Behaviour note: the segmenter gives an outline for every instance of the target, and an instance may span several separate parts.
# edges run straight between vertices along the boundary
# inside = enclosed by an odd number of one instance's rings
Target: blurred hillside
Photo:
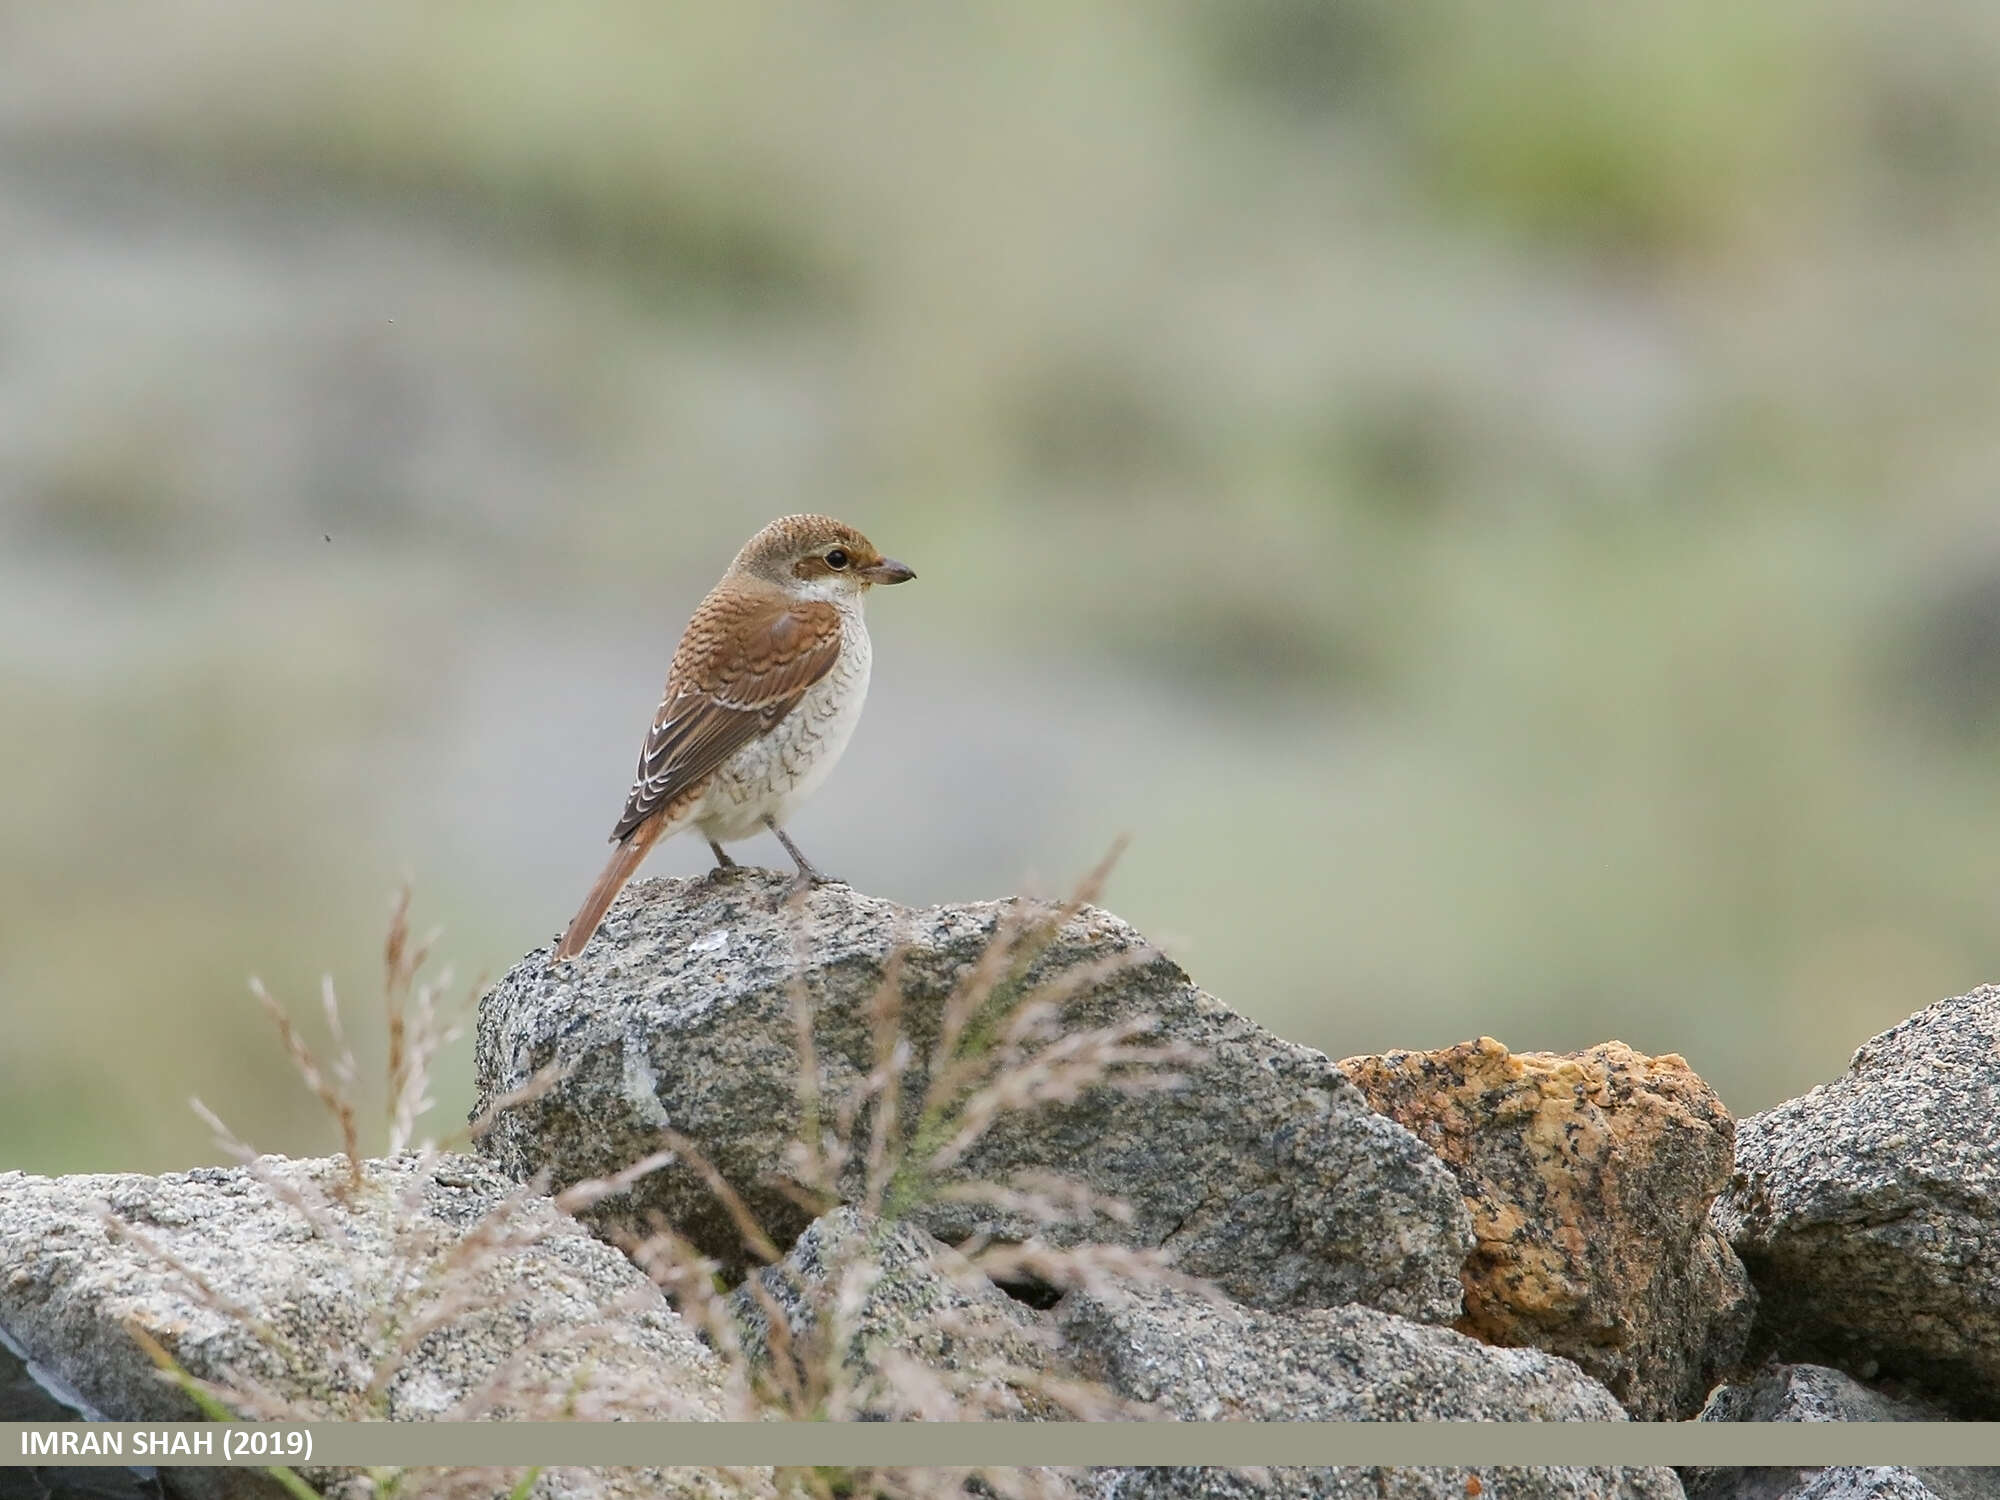
[[[0,12],[0,1004],[0,1166],[155,1169],[214,1157],[188,1093],[273,1150],[329,1144],[243,989],[254,971],[304,1014],[324,968],[363,1007],[390,886],[406,871],[463,970],[497,973],[564,921],[595,869],[685,614],[754,527],[798,508],[841,514],[922,575],[874,601],[876,687],[849,758],[795,830],[816,861],[872,891],[917,903],[1064,885],[1124,829],[1137,838],[1108,898],[1235,1006],[1333,1055],[1495,1034],[1514,1047],[1678,1049],[1743,1112],[1830,1077],[1869,1033],[2000,972],[2000,193],[2000,11],[1965,0],[1899,6],[1171,0],[1158,4],[346,5],[215,0],[142,10],[78,0]],[[654,871],[702,869],[694,843],[655,855]]]

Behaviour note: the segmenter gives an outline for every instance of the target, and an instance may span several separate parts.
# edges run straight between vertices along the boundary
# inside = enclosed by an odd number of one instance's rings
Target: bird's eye
[[[849,553],[845,549],[837,547],[825,554],[825,560],[829,567],[836,570],[846,569],[850,561]]]

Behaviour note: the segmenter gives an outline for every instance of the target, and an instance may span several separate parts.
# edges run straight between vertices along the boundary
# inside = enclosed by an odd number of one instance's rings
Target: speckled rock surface
[[[1705,1422],[1927,1422],[1950,1420],[1948,1411],[1915,1393],[1872,1389],[1838,1370],[1809,1364],[1767,1366],[1752,1378],[1716,1389],[1699,1416]],[[1943,1500],[1996,1500],[2000,1495],[2000,1471],[1979,1468],[1943,1467],[1833,1471],[1819,1468],[1685,1468],[1679,1471],[1690,1500],[1797,1500],[1818,1482],[1833,1486],[1900,1485],[1911,1479]]]
[[[1512,1053],[1490,1037],[1446,1049],[1351,1058],[1339,1064],[1375,1107],[1411,1129],[1454,1170],[1471,1211],[1478,1245],[1463,1269],[1465,1312],[1457,1327],[1492,1344],[1540,1348],[1564,1355],[1606,1384],[1635,1419],[1674,1419],[1696,1412],[1713,1383],[1741,1357],[1748,1338],[1754,1299],[1742,1264],[1709,1217],[1710,1204],[1729,1179],[1735,1126],[1718,1097],[1678,1056],[1647,1057],[1613,1041],[1576,1054]]]
[[[1160,1406],[1182,1420],[1437,1420],[1618,1421],[1627,1416],[1609,1392],[1567,1360],[1535,1350],[1493,1348],[1456,1332],[1356,1306],[1271,1313],[1208,1300],[1170,1288],[1143,1288],[1115,1297],[1072,1292],[1054,1309],[1074,1364],[1121,1395]]]
[[[1752,1349],[1915,1383],[1952,1402],[1960,1416],[2000,1417],[2000,988],[1988,987],[1937,1003],[1861,1046],[1843,1077],[1739,1124],[1736,1173],[1713,1213],[1749,1269],[1762,1297]]]
[[[1950,1420],[1948,1411],[1915,1392],[1877,1390],[1840,1371],[1812,1364],[1769,1365],[1748,1379],[1716,1388],[1698,1417],[1708,1422],[1877,1422]]]
[[[195,1376],[278,1398],[301,1415],[411,1419],[622,1414],[660,1418],[719,1419],[724,1413],[717,1363],[641,1273],[542,1198],[512,1198],[513,1185],[476,1158],[445,1157],[426,1173],[414,1157],[367,1163],[360,1189],[345,1193],[345,1161],[262,1158],[258,1166],[279,1193],[241,1167],[165,1175],[0,1176],[0,1323],[31,1356],[113,1420],[188,1419],[196,1414],[187,1399],[160,1378],[128,1327],[144,1329]],[[538,1495],[708,1494],[709,1482],[693,1472],[660,1488],[636,1471],[611,1471],[593,1487],[564,1489],[553,1474]],[[250,1470],[164,1470],[178,1492],[206,1496],[269,1494]],[[440,1303],[433,1277],[451,1267],[454,1302]],[[106,1228],[99,1204],[147,1246]]]
[[[690,1466],[669,1467],[552,1467],[542,1469],[529,1492],[530,1500],[739,1500],[775,1500],[768,1470],[733,1470],[735,1489],[729,1476]],[[417,1470],[393,1492],[397,1500],[510,1500],[526,1469],[506,1468]],[[383,1500],[383,1488],[360,1474],[323,1489],[326,1500]],[[162,1471],[183,1474],[192,1470]]]
[[[1797,1500],[1943,1500],[1920,1476],[1923,1471],[1901,1468],[1836,1467],[1821,1470],[1798,1493]]]
[[[654,1150],[667,1124],[687,1135],[741,1191],[779,1245],[800,1233],[809,1216],[770,1182],[799,1123],[796,1035],[788,985],[801,973],[811,1002],[823,1097],[840,1098],[873,1066],[867,1013],[889,952],[906,943],[903,1018],[913,1049],[905,1097],[919,1097],[944,1001],[993,936],[1003,903],[909,909],[832,885],[811,891],[800,925],[771,909],[784,877],[754,870],[721,882],[654,880],[629,888],[585,953],[553,973],[542,951],[517,966],[481,1003],[476,1060],[480,1104],[516,1088],[551,1060],[571,1070],[553,1093],[504,1113],[483,1148],[517,1178],[546,1167],[559,1184],[613,1170]],[[1092,964],[1109,966],[1063,1007],[1065,1029],[1084,1030],[1148,1014],[1159,1018],[1155,1039],[1195,1045],[1208,1057],[1176,1092],[1135,1094],[1104,1088],[1002,1120],[952,1174],[1004,1181],[1023,1169],[1059,1172],[1133,1206],[1131,1222],[1052,1227],[1046,1237],[1164,1248],[1244,1301],[1270,1307],[1364,1303],[1443,1322],[1459,1313],[1458,1267],[1471,1246],[1470,1221],[1449,1171],[1408,1132],[1375,1112],[1323,1054],[1277,1039],[1202,991],[1118,917],[1090,908],[1062,931],[1023,979],[1035,985]],[[710,1254],[741,1264],[738,1234],[694,1173],[669,1169],[645,1179],[617,1213],[659,1211]],[[982,1231],[1019,1239],[1036,1227],[988,1207],[928,1201],[909,1215],[951,1244]]]
[[[1533,1350],[1493,1348],[1454,1332],[1361,1307],[1265,1312],[1209,1302],[1172,1289],[1148,1289],[1112,1299],[1073,1292],[1054,1309],[1075,1368],[1125,1397],[1158,1406],[1181,1420],[1623,1421],[1626,1415],[1607,1390],[1565,1359]],[[1681,1487],[1671,1470],[1568,1467],[1532,1469],[1271,1469],[1269,1489],[1222,1469],[1103,1470],[1096,1480],[1106,1496],[1399,1496],[1464,1500],[1475,1472],[1488,1496],[1620,1496],[1678,1500]]]
[[[856,1306],[848,1326],[844,1363],[855,1400],[840,1418],[960,1420],[1062,1418],[1070,1415],[1039,1390],[1035,1376],[1054,1367],[1057,1339],[1052,1320],[1006,1295],[960,1255],[911,1223],[881,1220],[845,1206],[813,1222],[781,1263],[761,1270],[754,1278],[783,1312],[794,1348],[820,1349],[821,1310],[835,1306],[842,1286],[853,1286]],[[765,1311],[747,1281],[730,1299],[749,1348],[761,1358],[769,1346]],[[900,1377],[883,1360],[890,1352],[923,1367]]]
[[[1445,1468],[1441,1467],[1273,1467],[1259,1481],[1225,1468],[1155,1467],[1093,1470],[1082,1489],[1100,1500],[1468,1500],[1476,1495],[1481,1500],[1680,1500],[1681,1492],[1671,1470],[1658,1468],[1522,1467]]]

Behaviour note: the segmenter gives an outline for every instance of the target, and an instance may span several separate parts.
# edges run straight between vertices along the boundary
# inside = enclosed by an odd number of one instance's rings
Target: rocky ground
[[[1739,1125],[1683,1060],[1608,1043],[1576,1055],[1514,1054],[1487,1037],[1442,1051],[1332,1060],[1266,1033],[1216,1000],[1111,913],[1006,902],[911,911],[834,886],[785,907],[780,879],[749,871],[732,879],[640,883],[574,963],[531,953],[483,1000],[479,1019],[476,1153],[256,1162],[164,1176],[0,1177],[0,1327],[49,1387],[120,1419],[196,1415],[189,1387],[160,1377],[167,1362],[239,1410],[342,1418],[799,1416],[1017,1419],[1932,1421],[1993,1417],[2000,1408],[2000,988],[1941,1002],[1860,1048],[1844,1077]],[[1989,1470],[1143,1469],[1039,1476],[1039,1493],[1104,1495],[1678,1496],[1702,1500],[2000,1494]],[[543,1476],[543,1495],[772,1492],[774,1475],[605,1472]],[[162,1470],[176,1494],[252,1494],[250,1479]],[[328,1493],[366,1494],[357,1475],[311,1474]]]

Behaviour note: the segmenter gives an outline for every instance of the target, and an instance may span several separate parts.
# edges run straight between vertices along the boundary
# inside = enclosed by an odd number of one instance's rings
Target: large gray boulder
[[[1680,1500],[1681,1492],[1671,1470],[1597,1467],[1272,1467],[1257,1479],[1228,1468],[1176,1466],[1096,1469],[1079,1488],[1095,1500],[1465,1500],[1474,1494],[1485,1500]]]
[[[1944,1500],[1943,1496],[1924,1482],[1920,1476],[1928,1471],[1889,1467],[1834,1467],[1819,1471],[1798,1492],[1797,1500]]]
[[[192,1401],[160,1376],[134,1331],[158,1341],[189,1374],[245,1394],[244,1412],[324,1420],[607,1416],[715,1420],[727,1415],[721,1367],[642,1273],[543,1198],[526,1194],[476,1158],[449,1156],[427,1164],[414,1156],[365,1163],[359,1186],[349,1184],[346,1160],[261,1158],[252,1168],[208,1168],[164,1176],[0,1174],[0,1324],[36,1363],[112,1420],[194,1420]],[[722,1493],[698,1474],[562,1471],[546,1475],[535,1493],[547,1497]],[[254,1470],[164,1469],[167,1482],[185,1495],[238,1497],[272,1493]],[[316,1482],[339,1486],[341,1474],[320,1470]]]
[[[873,1068],[870,1009],[892,950],[903,948],[901,1023],[910,1045],[901,1123],[909,1138],[947,998],[972,972],[1004,919],[1022,915],[1016,902],[908,909],[837,886],[816,887],[797,909],[774,910],[786,881],[765,871],[712,881],[656,880],[632,886],[581,957],[552,971],[545,950],[522,962],[481,1002],[476,1059],[479,1110],[519,1088],[550,1063],[568,1071],[542,1098],[502,1111],[483,1148],[516,1178],[547,1170],[558,1185],[612,1171],[658,1148],[665,1127],[687,1136],[740,1193],[780,1247],[814,1216],[774,1180],[803,1121],[791,985],[802,982],[811,1007],[820,1096],[831,1111]],[[1154,1041],[1193,1047],[1204,1056],[1175,1091],[1138,1093],[1103,1086],[1000,1119],[972,1151],[934,1181],[1012,1181],[1023,1171],[1061,1174],[1131,1206],[1130,1220],[1044,1225],[1010,1211],[917,1190],[893,1206],[947,1243],[976,1234],[1159,1248],[1245,1302],[1267,1307],[1328,1306],[1357,1301],[1425,1320],[1448,1321],[1460,1312],[1459,1268],[1471,1246],[1470,1221],[1451,1173],[1406,1130],[1376,1113],[1322,1053],[1275,1038],[1207,994],[1118,917],[1092,907],[1067,923],[1019,977],[1003,969],[1001,1000],[1068,977],[1080,986],[1059,1012],[1069,1033],[1155,1016]],[[657,1211],[714,1257],[745,1264],[739,1232],[695,1172],[669,1169],[649,1177],[610,1213],[635,1220]],[[845,1202],[862,1196],[858,1160],[839,1183]]]
[[[1741,1382],[1716,1388],[1699,1416],[1706,1422],[1929,1422],[1949,1420],[1949,1412],[1917,1393],[1874,1389],[1835,1369],[1810,1364],[1770,1365]],[[1806,1495],[1882,1496],[1883,1500],[1920,1491],[1944,1500],[2000,1500],[2000,1470],[1962,1467],[1847,1469],[1762,1467],[1685,1468],[1679,1472],[1690,1500],[1801,1500]]]
[[[1746,1380],[1716,1387],[1698,1417],[1704,1422],[1897,1422],[1950,1420],[1947,1411],[1915,1392],[1881,1390],[1867,1386],[1839,1370],[1811,1364],[1779,1364],[1764,1367]]]
[[[1490,1347],[1464,1335],[1358,1306],[1274,1312],[1246,1309],[1162,1286],[1111,1295],[1071,1292],[1055,1310],[1073,1368],[1123,1397],[1152,1405],[1181,1420],[1326,1421],[1624,1421],[1627,1415],[1606,1389],[1567,1360],[1534,1350]],[[1226,1470],[1177,1468],[1102,1471],[1095,1482],[1106,1497],[1377,1497],[1385,1495],[1413,1500],[1462,1500],[1469,1494],[1509,1497],[1629,1497],[1633,1500],[1679,1500],[1681,1488],[1671,1470],[1553,1467],[1528,1469],[1364,1468],[1277,1468],[1262,1485]]]
[[[1627,1415],[1605,1388],[1568,1360],[1536,1350],[1496,1348],[1455,1332],[1360,1306],[1269,1312],[1156,1285],[1109,1293],[1070,1292],[1055,1310],[1073,1365],[1123,1397],[1155,1405],[1181,1420],[1350,1421],[1623,1421]]]
[[[1143,1279],[1073,1290],[1048,1312],[1020,1305],[987,1283],[973,1264],[916,1227],[841,1208],[814,1222],[789,1255],[736,1290],[730,1302],[760,1361],[774,1344],[767,1321],[774,1307],[809,1364],[844,1370],[835,1415],[1060,1417],[1074,1413],[1181,1420],[1345,1421],[1352,1420],[1625,1420],[1610,1393],[1568,1361],[1533,1350],[1496,1349],[1445,1329],[1358,1306],[1266,1312]],[[1261,1483],[1225,1469],[1102,1469],[1072,1478],[1079,1492],[1096,1495],[1361,1497],[1458,1500],[1481,1491],[1526,1500],[1618,1496],[1681,1500],[1678,1482],[1664,1469],[1272,1469]],[[846,1336],[837,1350],[814,1342],[838,1306]]]
[[[1988,987],[1930,1007],[1860,1047],[1843,1077],[1738,1125],[1735,1175],[1713,1211],[1757,1285],[1761,1300],[1752,1349],[1915,1383],[1952,1402],[1960,1415],[2000,1417],[2000,988]]]
[[[811,1365],[828,1374],[837,1398],[827,1403],[834,1418],[957,1420],[1060,1418],[1070,1415],[1046,1391],[1058,1340],[1051,1320],[1005,1294],[962,1256],[912,1223],[884,1220],[844,1206],[813,1222],[782,1261],[757,1272],[732,1294],[729,1305],[745,1346],[760,1364],[770,1361],[775,1342],[796,1371]],[[771,1339],[772,1310],[784,1320],[783,1342]]]

